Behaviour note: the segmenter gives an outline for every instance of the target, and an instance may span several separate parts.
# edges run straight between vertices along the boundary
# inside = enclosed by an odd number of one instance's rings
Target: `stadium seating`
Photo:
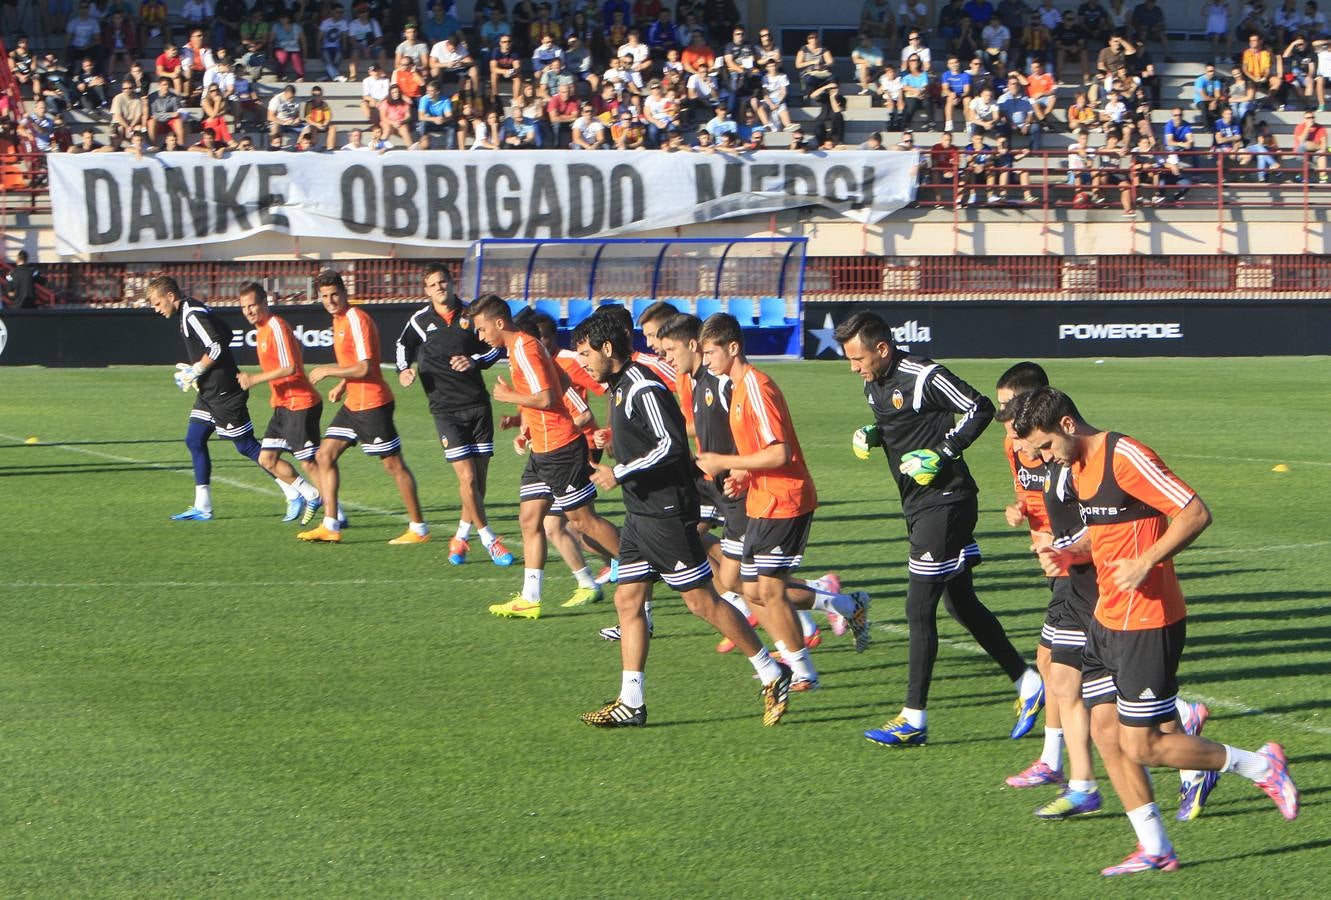
[[[560,323],[564,319],[561,301],[557,299],[545,298],[538,298],[534,303],[535,309],[548,315],[555,320],[556,323]]]
[[[756,318],[755,303],[754,298],[736,297],[731,297],[727,305],[728,312],[738,320],[741,325],[752,325]]]
[[[657,301],[651,298],[636,297],[632,301],[632,311],[635,322],[647,308]]]
[[[723,302],[716,298],[699,298],[697,301],[697,310],[696,315],[701,319],[705,321],[709,316],[724,310]]]
[[[575,327],[591,315],[594,310],[594,305],[592,301],[584,299],[570,299],[568,303],[567,326],[571,328]]]
[[[759,316],[759,327],[777,327],[786,325],[786,302],[782,297],[760,297]]]

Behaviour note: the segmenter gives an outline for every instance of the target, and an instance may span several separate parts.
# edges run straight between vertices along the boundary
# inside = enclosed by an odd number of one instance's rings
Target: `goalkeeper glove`
[[[191,389],[198,391],[197,380],[202,371],[202,367],[197,363],[193,365],[178,363],[173,378],[178,388],[183,392],[187,392]]]
[[[932,482],[939,472],[941,459],[938,453],[929,449],[920,449],[903,454],[899,469],[901,473],[910,477],[922,486],[927,486]]]
[[[857,458],[863,460],[869,460],[871,449],[882,445],[880,427],[876,425],[868,425],[860,428],[855,431],[852,438],[852,451]]]

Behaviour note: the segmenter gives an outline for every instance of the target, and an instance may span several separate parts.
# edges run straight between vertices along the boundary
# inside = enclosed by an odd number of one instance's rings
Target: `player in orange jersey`
[[[784,396],[770,377],[751,366],[744,355],[743,333],[736,318],[719,312],[704,321],[700,337],[704,360],[712,375],[728,377],[734,384],[730,408],[730,423],[736,453],[699,452],[697,466],[721,482],[725,495],[736,496],[748,487],[745,509],[749,517],[743,540],[740,568],[745,598],[805,691],[818,687],[818,676],[805,645],[797,612],[786,596],[790,574],[800,565],[818,500]]]
[[[542,519],[552,510],[563,513],[579,532],[614,556],[619,554],[617,529],[595,512],[596,490],[591,481],[591,467],[586,442],[566,405],[560,371],[539,340],[517,329],[506,301],[495,295],[487,295],[472,305],[470,312],[478,336],[492,347],[505,349],[509,357],[512,385],[499,376],[491,393],[495,401],[518,406],[530,450],[520,485],[520,519],[524,549],[524,574],[521,592],[502,603],[492,605],[489,610],[497,616],[537,619],[541,614],[541,591],[548,548]]]
[[[1128,436],[1095,428],[1085,421],[1068,395],[1048,386],[1022,395],[1012,423],[1017,437],[1047,462],[1070,467],[1088,536],[1081,547],[1052,548],[1043,554],[1068,565],[1088,549],[1097,573],[1098,600],[1084,647],[1082,693],[1091,710],[1092,736],[1136,833],[1139,847],[1120,864],[1103,869],[1104,876],[1178,868],[1178,860],[1163,827],[1146,766],[1241,774],[1262,788],[1288,820],[1298,816],[1299,797],[1280,745],[1270,742],[1254,753],[1176,730],[1177,670],[1186,637],[1186,606],[1172,560],[1208,527],[1212,518],[1205,502],[1146,446]]]
[[[429,527],[425,521],[417,494],[416,481],[401,455],[400,440],[393,420],[394,398],[382,375],[379,335],[373,320],[363,309],[351,307],[344,282],[338,273],[326,269],[315,279],[320,301],[332,317],[336,365],[318,365],[308,376],[313,386],[328,378],[340,379],[329,393],[330,402],[344,401],[325,433],[316,457],[321,475],[321,491],[326,506],[322,525],[297,536],[304,541],[340,542],[342,528],[336,513],[340,476],[337,461],[348,448],[359,442],[365,454],[378,457],[397,485],[409,517],[409,529],[389,544],[417,544],[429,541]]]
[[[316,486],[321,481],[315,459],[320,440],[321,398],[306,378],[300,345],[287,322],[271,313],[264,288],[255,281],[242,285],[239,293],[242,315],[256,330],[256,347],[261,370],[260,374],[238,373],[238,382],[245,391],[267,382],[270,387],[270,402],[274,411],[263,437],[259,465],[273,472],[283,451],[291,452],[309,477],[309,482],[297,475],[289,483],[276,479],[288,502],[287,514],[283,521],[290,522],[299,518],[302,525],[308,524],[323,504]]]

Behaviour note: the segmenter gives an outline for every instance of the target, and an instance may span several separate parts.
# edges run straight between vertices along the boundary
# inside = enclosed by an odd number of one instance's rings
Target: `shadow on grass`
[[[36,444],[0,444],[0,449],[56,447],[101,446],[137,445],[142,444],[173,444],[183,442],[181,437],[154,439],[117,440],[41,442]]]
[[[1251,852],[1195,861],[1189,860],[1185,862],[1185,868],[1193,868],[1212,864],[1239,861],[1254,858],[1260,858],[1291,853],[1304,852],[1331,848],[1331,838],[1280,847],[1272,847],[1257,849]]]

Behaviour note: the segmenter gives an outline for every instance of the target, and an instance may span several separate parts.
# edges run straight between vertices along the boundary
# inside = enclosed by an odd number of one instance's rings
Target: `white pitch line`
[[[439,585],[440,579],[421,578],[417,579],[357,579],[335,580],[303,580],[227,582],[147,581],[57,582],[25,581],[0,582],[0,590],[88,589],[158,587],[195,589],[200,588],[212,589],[309,586],[358,586],[403,585]],[[467,580],[476,581],[500,580],[506,576],[494,575],[469,575]]]
[[[1195,694],[1185,690],[1187,699],[1203,702],[1210,706],[1231,711],[1244,716],[1259,715],[1292,728],[1309,733],[1323,735],[1331,735],[1331,728],[1311,724],[1281,713],[1270,713],[1236,699]],[[986,651],[973,642],[966,642],[940,637],[938,643],[975,655],[987,655]],[[910,635],[907,627],[891,623],[873,626],[877,629],[905,636]]]
[[[1331,545],[1331,540],[1306,543],[1272,545],[1260,547],[1238,548],[1224,548],[1216,547],[1187,549],[1181,558],[1185,560],[1198,555],[1266,554],[1287,551],[1296,551],[1320,548]]]
[[[1274,460],[1267,458],[1258,458],[1204,454],[1173,453],[1169,456],[1184,458],[1208,460],[1237,461],[1270,464],[1283,462],[1285,464],[1295,466],[1300,465],[1322,467],[1331,467],[1331,462],[1325,461],[1291,460]]]
[[[189,466],[160,463],[112,454],[97,450],[54,442],[43,442],[35,446],[57,449],[122,463],[141,465],[167,472],[182,472],[191,471]],[[227,477],[214,475],[211,481],[272,497],[272,489],[262,487]],[[378,515],[393,516],[401,516],[401,513],[348,501],[340,501],[345,508]],[[22,445],[24,439],[16,436],[0,433],[0,439],[9,440]]]

